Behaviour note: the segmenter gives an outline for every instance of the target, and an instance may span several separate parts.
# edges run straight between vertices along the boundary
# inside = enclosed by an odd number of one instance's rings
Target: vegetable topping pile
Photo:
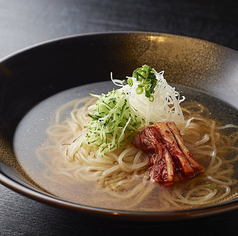
[[[127,81],[124,80],[112,79],[113,83],[121,88],[113,90],[106,94],[98,95],[91,95],[98,98],[96,104],[92,106],[92,113],[87,115],[92,119],[86,127],[88,130],[84,140],[81,145],[85,143],[99,148],[99,153],[102,155],[117,148],[130,141],[133,136],[148,125],[153,124],[159,121],[162,122],[173,121],[176,123],[183,123],[184,121],[183,115],[179,104],[184,100],[184,97],[180,98],[179,93],[167,83],[163,76],[164,72],[158,73],[148,65],[144,65],[134,71],[132,77],[127,77]]]

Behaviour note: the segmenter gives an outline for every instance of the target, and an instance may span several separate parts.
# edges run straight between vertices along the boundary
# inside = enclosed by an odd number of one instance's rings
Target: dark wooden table
[[[211,41],[238,50],[238,0],[215,1],[203,0],[198,1],[180,0],[81,0],[0,0],[0,58],[26,47],[51,39],[76,34],[107,31],[144,31],[168,33],[190,36]],[[104,219],[64,210],[45,205],[20,195],[0,185],[0,235],[11,235],[15,236],[22,235],[107,235],[148,235],[152,234],[163,235],[238,235],[238,210],[227,213],[199,219],[171,222],[128,222]]]

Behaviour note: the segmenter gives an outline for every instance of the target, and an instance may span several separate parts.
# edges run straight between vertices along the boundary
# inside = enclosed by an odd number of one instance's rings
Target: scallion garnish
[[[157,83],[157,81],[155,73],[156,73],[150,66],[146,65],[145,65],[140,68],[136,69],[133,73],[133,77],[137,79],[136,80],[140,82],[136,90],[136,93],[139,94],[143,93],[143,89],[140,88],[143,87],[144,87],[145,91],[145,97],[149,98],[149,101],[153,102],[154,100],[155,99],[151,98],[151,94],[155,93],[154,92],[154,89]],[[128,84],[130,87],[129,81]]]
[[[150,95],[149,100],[151,102],[155,101],[154,100],[154,96]]]
[[[143,92],[143,87],[139,87],[139,85],[136,89],[136,93],[138,94],[142,94]]]
[[[213,190],[217,188],[217,184],[215,183],[211,183],[210,185],[209,183],[209,187],[212,191]]]
[[[130,78],[128,78],[127,82],[130,87],[132,87],[133,83],[133,80]]]

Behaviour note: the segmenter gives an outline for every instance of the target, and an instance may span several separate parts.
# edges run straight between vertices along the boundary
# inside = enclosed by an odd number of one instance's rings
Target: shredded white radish
[[[118,86],[123,86],[118,90],[123,90],[127,94],[129,98],[129,102],[135,114],[145,120],[145,125],[149,125],[150,123],[174,121],[178,125],[184,123],[184,118],[183,113],[179,104],[186,99],[183,95],[181,98],[179,92],[175,91],[175,88],[171,87],[167,82],[164,77],[164,71],[159,72],[159,73],[155,71],[156,78],[157,80],[157,84],[155,88],[153,93],[154,101],[151,102],[149,99],[145,98],[145,92],[141,93],[142,94],[137,94],[136,89],[140,82],[135,79],[137,78],[131,77],[127,77],[127,79],[131,78],[133,82],[132,86],[127,85],[123,85],[122,81],[113,79],[111,80]]]

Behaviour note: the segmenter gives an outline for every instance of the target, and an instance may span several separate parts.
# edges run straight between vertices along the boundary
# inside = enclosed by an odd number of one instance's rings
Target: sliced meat
[[[163,183],[173,183],[177,179],[181,180],[193,177],[197,173],[202,171],[202,167],[199,163],[188,150],[185,145],[179,130],[174,122],[162,123],[164,122],[159,122],[154,125],[148,126],[140,133],[135,136],[132,140],[132,144],[136,147],[144,151],[149,157],[149,169],[151,178],[156,182]]]
[[[183,153],[179,148],[177,143],[172,132],[170,130],[166,123],[161,122],[157,122],[155,125],[156,129],[159,131],[163,144],[165,145],[173,159],[176,164],[178,174],[181,176],[183,173],[187,176],[189,176],[189,177],[194,175],[194,171],[190,164],[186,158]]]
[[[193,154],[189,152],[189,151],[185,145],[185,144],[179,130],[174,122],[167,122],[167,125],[172,132],[176,140],[179,147],[182,151],[185,156],[189,162],[191,166],[194,170],[195,172],[199,172],[203,170],[202,165],[200,165],[198,161],[194,158]]]
[[[133,138],[132,143],[133,145],[142,150],[148,155],[150,159],[149,163],[150,171],[150,175],[155,181],[156,182],[169,182],[173,181],[174,175],[175,174],[174,165],[173,161],[169,153],[162,143],[159,141],[158,137],[158,133],[155,127],[149,126]]]

